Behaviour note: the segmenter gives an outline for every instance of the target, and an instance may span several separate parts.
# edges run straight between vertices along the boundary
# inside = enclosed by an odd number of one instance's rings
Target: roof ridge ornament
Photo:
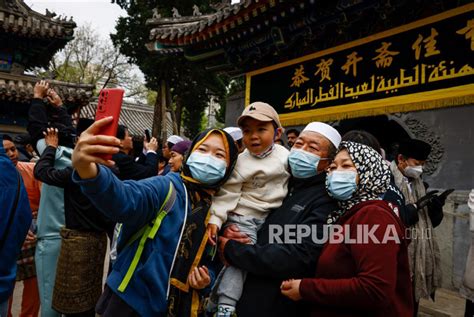
[[[193,16],[201,16],[202,14],[199,9],[199,8],[195,3],[193,6]]]
[[[177,8],[175,7],[173,7],[172,10],[172,17],[175,18],[180,18],[182,17],[179,13]]]
[[[55,12],[51,11],[50,12],[48,8],[46,8],[45,12],[46,10],[45,16],[46,16],[52,19],[57,15]]]
[[[155,19],[160,19],[162,17],[160,13],[158,12],[158,8],[153,8],[155,9],[152,9],[153,14],[152,18]]]

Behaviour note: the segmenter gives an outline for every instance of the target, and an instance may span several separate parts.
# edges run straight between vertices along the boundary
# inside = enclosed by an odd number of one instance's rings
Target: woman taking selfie
[[[118,243],[118,257],[108,278],[106,288],[95,310],[103,316],[167,316],[168,302],[176,305],[180,298],[172,300],[167,297],[184,291],[181,297],[194,294],[190,288],[187,274],[196,269],[203,251],[195,248],[188,248],[184,245],[192,231],[203,240],[207,240],[205,232],[207,216],[212,196],[230,175],[237,157],[237,151],[231,137],[222,130],[214,129],[199,134],[190,146],[190,154],[183,163],[183,170],[181,174],[173,173],[137,181],[121,181],[99,163],[110,166],[113,162],[102,158],[97,155],[117,153],[119,142],[115,137],[96,135],[101,129],[113,120],[109,117],[96,122],[82,134],[73,153],[74,179],[82,188],[83,192],[96,206],[100,211],[112,220],[123,224]],[[191,220],[192,226],[187,225]]]
[[[390,205],[379,198],[386,192],[390,181],[390,171],[380,155],[370,147],[355,142],[342,142],[337,155],[330,166],[326,183],[329,194],[338,201],[339,209],[328,216],[328,224],[342,225],[342,235],[356,241],[329,241],[325,246],[319,258],[314,278],[286,281],[282,283],[282,293],[291,299],[308,301],[312,307],[312,316],[325,317],[360,316],[407,317],[413,315],[413,305],[407,249],[407,242],[404,237],[404,226]],[[365,230],[373,233],[374,240],[367,234],[367,240],[357,233]],[[346,235],[347,230],[351,231]]]

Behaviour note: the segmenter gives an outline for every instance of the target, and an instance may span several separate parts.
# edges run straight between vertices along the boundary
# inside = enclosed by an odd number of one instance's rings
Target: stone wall
[[[227,101],[225,117],[225,125],[226,127],[231,126],[236,126],[237,119],[241,114],[244,108],[245,94],[244,90],[229,97]]]

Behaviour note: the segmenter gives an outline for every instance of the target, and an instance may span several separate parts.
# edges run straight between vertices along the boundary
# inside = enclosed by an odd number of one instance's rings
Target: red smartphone
[[[105,88],[100,91],[99,96],[95,119],[96,121],[106,117],[112,116],[113,120],[110,124],[102,128],[102,130],[98,133],[99,135],[116,136],[117,131],[119,122],[119,118],[124,94],[124,90],[119,88]],[[103,159],[110,160],[112,157],[112,155],[100,155]]]

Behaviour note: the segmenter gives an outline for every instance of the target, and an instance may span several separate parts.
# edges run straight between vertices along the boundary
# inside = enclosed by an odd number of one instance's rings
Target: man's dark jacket
[[[280,288],[281,282],[286,279],[293,278],[312,277],[315,273],[315,267],[323,245],[314,243],[311,237],[304,238],[301,243],[281,244],[275,243],[269,244],[270,232],[276,232],[269,225],[317,225],[317,236],[320,240],[323,235],[323,227],[326,223],[328,214],[338,208],[335,201],[329,197],[325,188],[326,173],[321,174],[307,179],[292,179],[289,186],[289,192],[281,207],[270,213],[258,234],[256,245],[247,245],[232,241],[227,242],[224,252],[225,258],[231,264],[248,272],[242,295],[237,307],[237,313],[238,317],[269,316],[305,316],[309,314],[306,304],[299,302],[294,302],[281,295]],[[293,228],[293,232],[297,231]]]
[[[122,152],[119,152],[112,157],[119,171],[118,177],[122,180],[130,180],[128,179],[137,180],[143,179],[154,176],[157,176],[158,172],[158,155],[155,153],[148,153],[144,164],[139,163],[135,162],[133,157],[126,154]]]

